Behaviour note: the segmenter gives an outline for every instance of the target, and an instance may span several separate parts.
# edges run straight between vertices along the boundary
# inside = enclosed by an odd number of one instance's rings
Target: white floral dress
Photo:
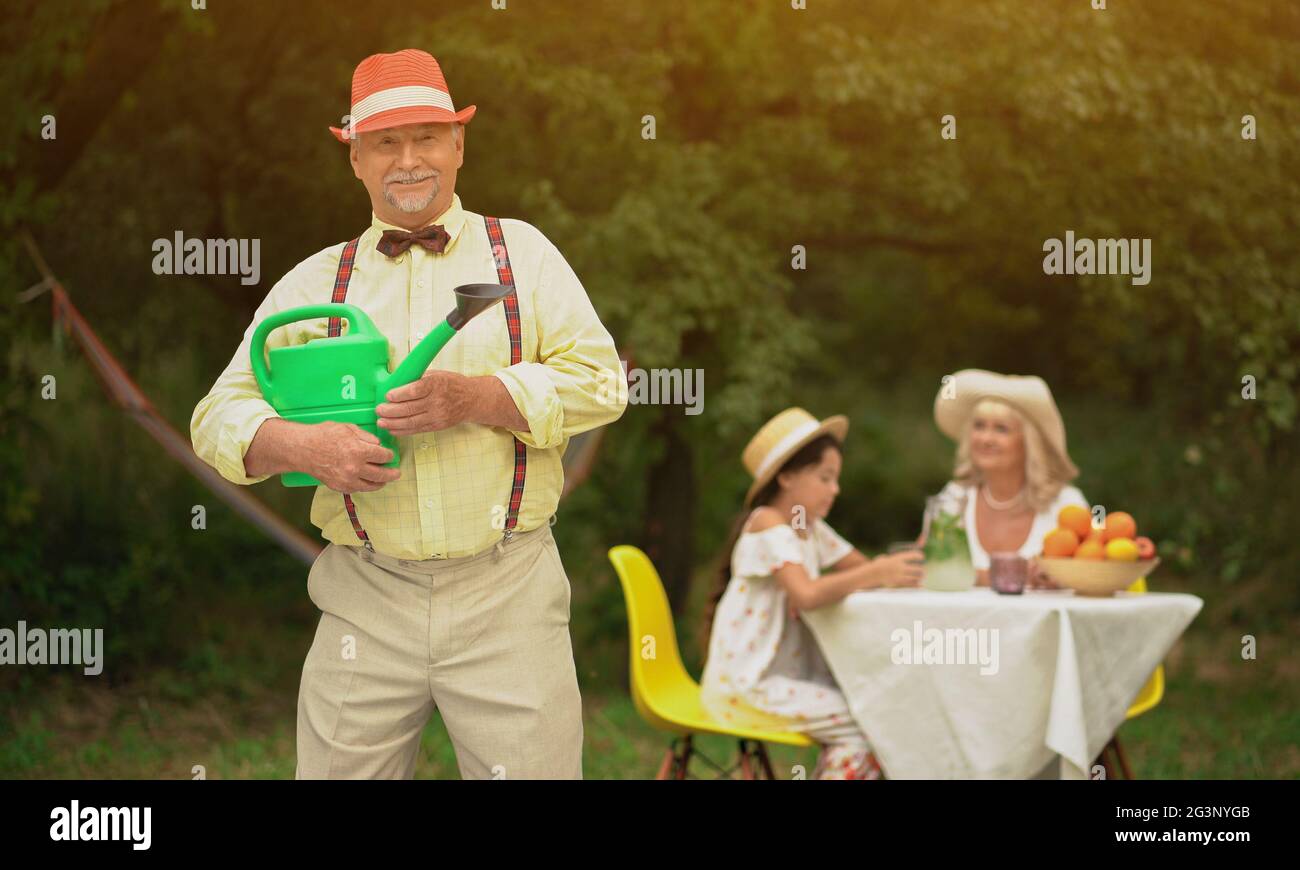
[[[828,758],[825,752],[818,770],[831,763],[850,774],[865,767],[869,747],[808,628],[791,614],[786,593],[772,573],[784,564],[801,564],[812,580],[855,548],[819,518],[805,539],[784,522],[758,532],[742,531],[731,556],[731,579],[715,611],[707,661],[701,681],[701,701],[710,714],[722,722],[744,727],[802,732],[836,750]]]

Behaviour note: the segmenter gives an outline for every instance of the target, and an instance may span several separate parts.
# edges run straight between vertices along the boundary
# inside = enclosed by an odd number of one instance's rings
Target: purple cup
[[[1014,552],[990,553],[990,585],[998,594],[1021,594],[1028,583],[1029,561]]]

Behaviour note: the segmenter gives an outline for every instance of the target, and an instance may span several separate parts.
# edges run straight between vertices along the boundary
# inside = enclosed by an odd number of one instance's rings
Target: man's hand
[[[519,411],[505,384],[494,376],[469,377],[455,372],[432,371],[413,383],[389,391],[386,396],[387,401],[377,406],[378,424],[395,436],[408,436],[445,429],[464,423],[472,423],[527,432],[529,424]]]
[[[470,378],[455,372],[439,370],[428,373],[416,381],[389,391],[386,396],[387,401],[377,406],[378,424],[395,436],[403,437],[450,428],[468,420],[473,401]]]
[[[307,444],[310,458],[307,470],[312,476],[332,490],[342,493],[367,492],[378,490],[384,485],[401,477],[398,468],[386,468],[383,464],[391,460],[394,452],[381,446],[377,437],[353,424],[325,422],[310,427]]]

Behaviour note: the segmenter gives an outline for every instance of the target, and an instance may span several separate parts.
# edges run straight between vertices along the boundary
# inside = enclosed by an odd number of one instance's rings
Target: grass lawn
[[[193,778],[199,765],[210,779],[293,778],[297,681],[315,622],[315,608],[294,596],[254,629],[201,631],[205,639],[189,660],[161,667],[129,683],[113,686],[69,673],[41,672],[39,685],[4,691],[11,702],[0,716],[0,776],[7,778]],[[1177,588],[1201,595],[1208,604],[1166,661],[1168,683],[1164,701],[1150,713],[1124,724],[1120,734],[1136,774],[1142,778],[1300,778],[1300,705],[1296,704],[1300,659],[1289,640],[1299,635],[1296,617],[1284,612],[1255,628],[1259,658],[1241,659],[1242,624],[1265,601],[1267,585],[1233,587],[1228,595],[1204,581],[1177,583]],[[585,738],[584,768],[587,779],[650,778],[656,771],[668,738],[645,726],[616,680],[607,675],[602,683],[584,682]],[[425,730],[416,778],[458,778],[454,752],[437,715]],[[789,779],[796,764],[810,772],[816,760],[816,749],[769,748],[778,776]],[[735,745],[727,739],[704,737],[696,745],[716,761],[729,763]],[[213,613],[211,625],[241,625],[240,619]],[[621,661],[603,670],[606,675],[622,670]]]

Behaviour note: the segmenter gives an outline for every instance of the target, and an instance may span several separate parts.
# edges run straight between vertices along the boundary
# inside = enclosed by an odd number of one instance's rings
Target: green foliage
[[[822,0],[802,13],[787,4],[701,0],[688,4],[515,2],[503,13],[485,3],[433,4],[417,18],[380,16],[362,4],[323,0],[305,17],[289,3],[218,2],[202,13],[172,2],[152,33],[107,45],[124,2],[30,2],[5,30],[0,78],[15,120],[0,132],[0,328],[6,336],[0,421],[0,491],[4,528],[0,621],[103,622],[123,667],[166,654],[208,669],[185,608],[270,579],[293,588],[305,573],[189,478],[107,399],[73,344],[52,351],[46,299],[18,307],[13,296],[39,279],[15,239],[18,227],[30,227],[84,315],[168,419],[182,431],[272,282],[310,253],[353,236],[365,224],[369,203],[327,127],[346,113],[351,69],[363,55],[415,44],[439,56],[459,105],[478,104],[457,189],[470,210],[531,220],[564,251],[618,342],[641,367],[703,368],[706,413],[673,421],[694,449],[698,560],[713,557],[747,485],[738,452],[762,419],[791,404],[852,419],[836,527],[868,550],[917,534],[924,497],[944,484],[953,447],[935,431],[928,411],[942,374],[970,365],[1045,376],[1061,402],[1086,496],[1133,511],[1180,566],[1236,580],[1297,559],[1297,394],[1300,390],[1300,295],[1296,287],[1300,154],[1288,125],[1300,113],[1299,12],[1283,0],[1230,9],[1160,0],[1094,12],[1085,4]],[[574,621],[579,648],[621,654],[621,601],[603,550],[639,536],[660,408],[633,407],[608,434],[596,475],[564,505],[557,528],[582,612]],[[113,97],[110,113],[55,176],[43,160],[39,121],[101,63],[153,45],[158,53]],[[262,239],[262,283],[152,274],[151,241],[174,234]],[[1152,281],[1042,274],[1042,243],[1069,230],[1081,237],[1152,238]],[[307,528],[306,495],[265,483],[255,493]],[[58,376],[59,400],[38,399],[42,375]],[[189,528],[192,505],[208,506],[208,530]],[[1240,138],[1243,115],[1257,117],[1258,140]],[[938,136],[945,114],[957,117],[957,140]],[[795,245],[805,248],[807,269],[791,268]],[[645,115],[654,115],[656,138],[642,139]],[[1257,398],[1242,398],[1244,376],[1257,382]]]

